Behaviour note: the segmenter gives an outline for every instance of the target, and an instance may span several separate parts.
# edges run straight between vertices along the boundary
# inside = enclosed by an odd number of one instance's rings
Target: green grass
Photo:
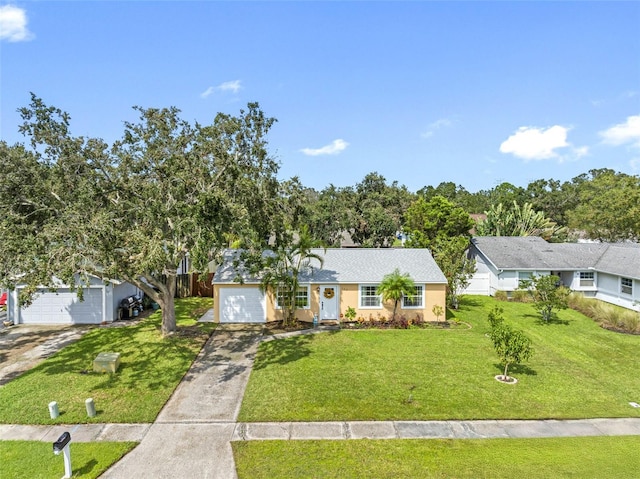
[[[65,471],[63,455],[53,455],[51,442],[29,441],[0,441],[0,478],[5,479],[58,479],[63,476]],[[78,443],[72,442],[70,446],[72,473],[74,478],[96,478],[133,448],[138,443],[130,442],[110,442]]]
[[[211,298],[188,298],[176,301],[177,333],[163,340],[160,334],[161,311],[157,311],[137,325],[94,329],[38,366],[0,388],[0,423],[32,424],[83,423],[93,422],[106,423],[152,422],[188,369],[213,329],[212,323],[196,323],[197,318],[210,306]],[[120,366],[116,374],[92,373],[93,359],[101,352],[121,352]],[[85,403],[86,398],[93,398],[98,415],[91,419],[86,415]],[[48,403],[57,401],[61,415],[55,421],[49,418]]]
[[[550,478],[611,479],[636,478],[640,469],[640,459],[637,453],[640,443],[640,436],[596,437],[529,439],[443,440],[361,440],[339,441],[256,441],[232,443],[237,471],[239,479],[284,478],[391,478],[451,478],[490,479],[509,478],[545,479]]]
[[[637,373],[637,356],[640,349],[640,336],[625,335],[602,329],[590,319],[573,310],[560,311],[558,321],[543,325],[530,304],[496,302],[491,297],[467,297],[455,315],[459,320],[471,324],[471,329],[440,330],[434,329],[344,331],[295,337],[264,343],[260,346],[241,409],[239,421],[422,420],[470,419],[513,419],[619,417],[640,417],[640,411],[629,406],[630,401],[640,402],[640,377]],[[484,334],[488,332],[487,313],[496,305],[503,307],[506,322],[524,331],[532,340],[535,355],[527,364],[510,367],[510,374],[520,381],[514,385],[502,384],[493,378],[502,372],[490,340]]]

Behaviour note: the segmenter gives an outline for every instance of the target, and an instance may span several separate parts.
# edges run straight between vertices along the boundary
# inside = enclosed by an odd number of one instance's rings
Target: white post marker
[[[64,432],[53,444],[53,450],[54,454],[58,455],[63,451],[65,470],[65,474],[62,479],[72,478],[72,471],[70,453],[70,444],[71,436],[69,432]]]
[[[85,400],[85,404],[88,417],[95,417],[96,415],[96,410],[93,398],[89,398]]]
[[[51,419],[55,419],[58,418],[59,414],[59,410],[58,405],[56,401],[51,401],[48,406]]]

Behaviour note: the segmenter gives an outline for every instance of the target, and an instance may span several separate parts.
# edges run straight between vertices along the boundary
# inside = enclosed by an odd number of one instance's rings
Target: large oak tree
[[[20,111],[24,122],[20,129],[29,141],[29,146],[0,144],[0,171],[4,172],[0,186],[0,245],[0,283],[9,286],[24,284],[24,301],[40,287],[55,287],[54,277],[75,287],[77,279],[93,275],[109,280],[125,280],[137,286],[162,307],[162,333],[166,335],[176,330],[174,299],[176,268],[187,254],[196,270],[204,270],[213,256],[233,239],[250,249],[263,247],[271,234],[282,231],[277,174],[278,164],[267,153],[266,135],[275,120],[264,116],[257,103],[252,103],[237,116],[219,113],[210,125],[192,124],[180,118],[177,108],[135,108],[139,115],[138,122],[125,123],[123,137],[110,145],[99,139],[72,136],[69,115],[32,95],[31,104]],[[77,291],[82,294],[82,280]]]

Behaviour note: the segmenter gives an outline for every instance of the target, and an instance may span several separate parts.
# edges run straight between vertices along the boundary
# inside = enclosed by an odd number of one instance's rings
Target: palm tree
[[[415,285],[409,274],[401,274],[399,269],[396,268],[393,273],[385,275],[376,292],[381,295],[384,302],[389,301],[394,301],[393,319],[395,317],[398,303],[403,296],[415,295]]]
[[[559,226],[545,215],[543,211],[535,211],[530,203],[526,203],[521,207],[515,200],[512,208],[508,209],[501,203],[492,206],[486,213],[486,219],[476,226],[476,233],[480,236],[539,236],[546,240],[564,233],[565,228]]]
[[[300,232],[297,240],[289,246],[282,246],[276,249],[273,255],[266,259],[266,265],[260,287],[263,292],[270,288],[282,303],[280,305],[284,310],[283,326],[287,327],[294,325],[296,309],[305,305],[298,304],[297,297],[299,286],[299,275],[312,270],[312,260],[316,260],[321,268],[323,264],[323,258],[312,251],[315,243],[305,225]]]

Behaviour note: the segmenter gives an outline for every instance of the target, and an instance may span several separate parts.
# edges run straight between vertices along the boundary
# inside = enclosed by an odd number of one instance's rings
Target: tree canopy
[[[474,222],[466,211],[462,208],[457,206],[442,196],[434,196],[428,201],[421,197],[411,203],[405,215],[405,224],[404,231],[410,236],[406,244],[411,247],[433,248],[437,239],[461,236],[470,237],[470,230],[474,226]]]
[[[0,259],[0,283],[6,285],[25,284],[25,300],[41,286],[56,286],[55,277],[75,288],[77,279],[93,275],[109,280],[125,280],[137,286],[162,306],[162,334],[168,334],[176,329],[173,300],[177,267],[186,255],[197,270],[203,270],[217,250],[227,245],[230,235],[241,239],[245,246],[261,247],[274,232],[282,231],[282,212],[278,202],[279,186],[276,176],[278,165],[267,153],[266,135],[275,120],[264,116],[257,103],[252,103],[237,116],[218,114],[210,125],[191,124],[180,118],[177,108],[135,108],[139,115],[138,123],[126,122],[122,138],[110,145],[99,139],[72,136],[70,129],[70,115],[57,108],[48,106],[33,94],[31,104],[20,110],[24,122],[20,129],[29,140],[30,146],[0,144],[0,170],[9,173],[0,186],[0,240],[4,246]]]
[[[582,230],[589,238],[606,241],[640,240],[640,177],[621,174],[617,174],[611,170],[591,170],[593,180],[584,182],[578,193],[579,203],[569,214],[569,225],[578,230]]]

